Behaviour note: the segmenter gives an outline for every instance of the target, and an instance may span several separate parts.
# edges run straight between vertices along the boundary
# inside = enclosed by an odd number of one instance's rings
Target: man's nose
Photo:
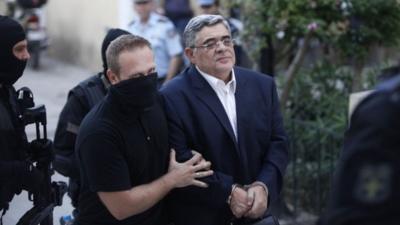
[[[21,55],[22,60],[28,60],[30,58],[30,54],[26,48],[23,52],[22,57]]]
[[[216,51],[223,51],[227,49],[228,48],[224,43],[222,40],[220,40],[216,42]]]

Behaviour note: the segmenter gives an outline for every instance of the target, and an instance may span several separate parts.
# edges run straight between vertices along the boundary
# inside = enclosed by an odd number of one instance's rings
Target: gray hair
[[[184,43],[185,43],[185,47],[193,48],[195,45],[195,41],[197,33],[206,26],[213,26],[217,24],[222,23],[228,30],[230,34],[231,30],[230,27],[228,23],[222,16],[218,15],[200,15],[195,17],[190,20],[185,28],[183,35]]]
[[[107,47],[106,54],[107,64],[110,70],[116,74],[118,77],[120,72],[119,58],[120,54],[125,51],[131,51],[140,48],[147,47],[151,49],[151,45],[148,40],[140,36],[129,34],[125,35],[123,35],[119,37],[112,41],[108,48]]]

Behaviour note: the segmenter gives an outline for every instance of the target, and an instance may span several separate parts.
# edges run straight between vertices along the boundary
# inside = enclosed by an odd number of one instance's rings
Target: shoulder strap
[[[0,217],[0,225],[3,225],[3,217],[8,209],[9,206],[7,202],[6,205],[1,209],[2,211]]]
[[[102,73],[93,76],[81,82],[80,82],[78,86],[83,95],[87,98],[89,106],[89,108],[91,108],[99,102],[105,95],[108,87],[105,87],[108,85],[108,81],[107,81],[101,77],[103,77]]]

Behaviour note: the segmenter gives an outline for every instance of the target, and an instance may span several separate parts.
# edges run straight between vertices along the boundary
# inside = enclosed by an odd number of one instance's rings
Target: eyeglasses
[[[146,1],[135,1],[133,2],[137,5],[144,5],[150,2],[150,0]]]
[[[191,47],[194,48],[202,48],[208,50],[212,50],[216,49],[220,42],[226,47],[232,47],[234,44],[235,40],[230,38],[231,37],[227,37],[217,41],[212,41],[208,43],[201,45]]]

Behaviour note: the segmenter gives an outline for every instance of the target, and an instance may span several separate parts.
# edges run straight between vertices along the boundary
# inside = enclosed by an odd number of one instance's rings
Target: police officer
[[[75,149],[75,142],[80,124],[82,120],[92,107],[104,97],[110,84],[105,75],[108,68],[106,60],[106,49],[113,40],[124,34],[130,34],[127,31],[119,29],[110,29],[104,39],[101,48],[101,55],[103,63],[103,70],[97,74],[92,76],[78,84],[69,92],[67,101],[60,115],[54,139],[54,147],[56,155],[55,157],[54,166],[57,171],[65,176],[69,177],[69,189],[68,193],[72,201],[72,204],[76,209],[78,205],[79,187],[79,170],[75,158],[74,147]],[[74,211],[75,217],[77,212],[78,211]]]
[[[0,112],[0,209],[3,215],[8,208],[8,204],[12,199],[15,194],[19,194],[23,189],[34,193],[37,192],[43,179],[43,175],[27,160],[27,153],[30,148],[24,129],[24,125],[20,118],[22,118],[22,109],[19,105],[17,99],[16,92],[13,85],[23,74],[27,61],[30,57],[27,48],[27,42],[25,34],[22,27],[16,21],[4,16],[0,16]]]
[[[400,198],[400,135],[400,78],[399,69],[391,69],[391,71],[397,71],[397,75],[377,86],[376,90],[358,105],[351,118],[350,126],[346,134],[343,150],[334,182],[331,199],[326,214],[321,217],[319,225],[390,225],[399,224],[400,218],[399,202]]]
[[[179,36],[173,24],[169,19],[154,12],[154,0],[133,0],[134,4],[134,8],[138,15],[138,18],[132,21],[129,26],[129,31],[133,34],[141,36],[148,40],[151,44],[154,53],[158,76],[158,82],[159,86],[163,83],[169,80],[178,73],[182,62],[181,56],[183,51]]]

